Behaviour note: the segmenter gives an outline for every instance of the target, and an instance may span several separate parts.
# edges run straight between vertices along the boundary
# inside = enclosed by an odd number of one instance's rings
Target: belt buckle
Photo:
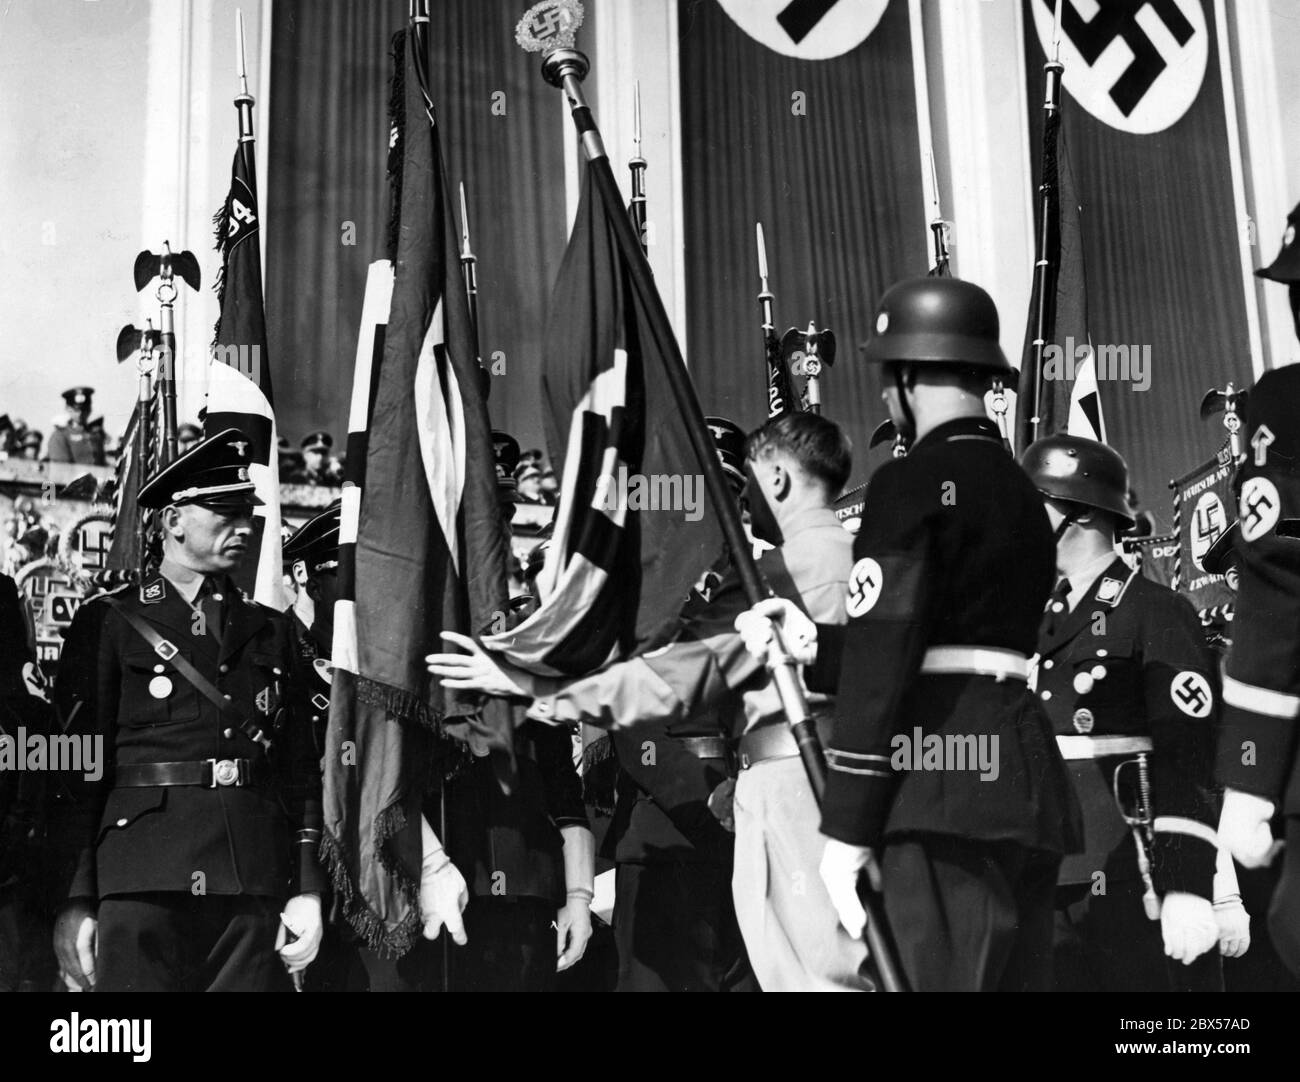
[[[239,767],[236,761],[228,759],[218,760],[210,759],[206,761],[213,767],[211,788],[235,786],[239,784]]]
[[[155,648],[155,652],[162,660],[167,661],[171,660],[179,651],[174,644],[164,639],[159,641]]]

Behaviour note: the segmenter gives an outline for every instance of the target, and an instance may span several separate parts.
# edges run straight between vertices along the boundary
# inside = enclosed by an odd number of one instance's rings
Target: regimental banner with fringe
[[[283,582],[279,470],[273,388],[268,355],[260,251],[260,212],[258,208],[250,98],[236,99],[240,114],[240,137],[233,160],[231,186],[226,200],[214,219],[222,267],[216,284],[220,314],[216,328],[209,371],[205,433],[213,434],[234,426],[249,438],[250,475],[262,504],[255,509],[253,549],[255,556],[235,577],[257,602],[282,611],[290,604]]]
[[[441,765],[437,753],[440,733],[471,727],[489,748],[504,789],[513,783],[513,732],[509,706],[499,699],[480,704],[445,691],[427,676],[423,656],[442,646],[441,631],[481,632],[507,612],[507,545],[497,499],[495,468],[482,375],[475,356],[435,115],[427,93],[425,24],[416,23],[399,40],[401,98],[393,110],[401,146],[399,224],[386,327],[380,329],[382,291],[389,285],[383,263],[372,266],[358,352],[349,440],[349,468],[364,459],[364,474],[351,473],[343,507],[344,595],[336,612],[335,679],[326,757],[324,853],[350,922],[372,947],[402,955],[414,943],[419,927],[420,814]]]
[[[542,675],[578,675],[649,647],[674,624],[694,584],[719,554],[723,538],[715,509],[708,506],[702,477],[664,371],[670,359],[653,332],[646,298],[639,294],[627,270],[632,254],[622,250],[610,216],[626,214],[622,206],[605,204],[587,166],[573,234],[556,284],[543,357],[542,395],[551,461],[563,476],[553,538],[538,585],[544,601],[535,613],[513,630],[484,638],[484,645],[523,669]]]

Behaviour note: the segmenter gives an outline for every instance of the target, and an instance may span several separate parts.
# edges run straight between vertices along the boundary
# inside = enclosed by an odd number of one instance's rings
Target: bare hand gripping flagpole
[[[623,212],[608,215],[635,289],[645,304],[652,334],[666,356],[665,370],[674,399],[686,423],[686,430],[743,588],[751,605],[771,595],[753,562],[752,551],[705,424],[704,417],[631,218]],[[529,9],[517,25],[516,40],[526,51],[543,53],[542,74],[547,81],[565,92],[593,179],[607,208],[621,207],[623,203],[604,145],[581,85],[590,68],[587,56],[573,47],[576,32],[582,22],[583,10],[577,0],[546,0]],[[820,805],[826,785],[826,763],[794,663],[777,628],[773,640],[766,664],[779,694],[816,799]],[[866,932],[870,955],[868,962],[878,971],[877,987],[889,992],[904,989],[889,941],[879,896],[869,891],[864,899],[869,915]]]

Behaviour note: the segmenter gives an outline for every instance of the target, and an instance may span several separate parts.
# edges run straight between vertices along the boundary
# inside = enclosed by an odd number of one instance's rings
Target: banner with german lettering
[[[1053,25],[1060,6],[1060,60],[1063,65],[1061,160],[1073,181],[1079,209],[1085,300],[1107,440],[1126,457],[1140,505],[1155,514],[1157,533],[1171,529],[1164,498],[1172,463],[1196,461],[1203,455],[1207,433],[1197,407],[1207,388],[1231,381],[1248,386],[1251,375],[1248,305],[1235,206],[1230,133],[1222,77],[1221,38],[1212,0],[1059,0],[1023,0],[1029,144],[1035,186],[1039,180],[1044,110],[1044,63],[1056,54]]]
[[[1199,611],[1232,602],[1235,593],[1224,575],[1211,573],[1204,568],[1203,561],[1209,550],[1234,521],[1236,503],[1232,490],[1233,465],[1229,451],[1225,450],[1174,483],[1174,513],[1177,526],[1178,548],[1172,586],[1189,598]]]

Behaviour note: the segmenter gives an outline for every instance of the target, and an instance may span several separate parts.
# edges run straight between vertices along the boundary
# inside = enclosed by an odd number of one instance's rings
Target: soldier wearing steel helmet
[[[860,936],[866,917],[856,891],[862,869],[880,889],[906,981],[913,990],[1041,990],[1050,987],[1053,895],[1062,855],[1078,845],[1078,809],[1047,718],[1025,683],[1041,613],[1053,582],[1052,535],[1040,496],[1004,448],[998,429],[985,413],[984,396],[994,379],[1009,379],[1012,371],[1000,348],[997,309],[988,294],[971,283],[945,277],[901,281],[883,296],[864,358],[886,370],[884,397],[894,424],[913,444],[907,457],[884,464],[869,483],[845,598],[850,622],[844,627],[817,626],[782,601],[765,601],[737,621],[751,651],[766,649],[772,616],[783,621],[810,690],[838,692],[834,726],[826,752],[829,770],[821,827],[827,838],[820,871],[845,928]],[[985,770],[973,762],[980,747],[994,751]],[[926,742],[940,754],[920,755]],[[957,749],[973,752],[959,763]]]
[[[1084,811],[1086,852],[1066,858],[1059,878],[1056,941],[1056,985],[1059,990],[1128,991],[1221,990],[1222,982],[1218,946],[1235,955],[1249,945],[1248,921],[1236,886],[1215,891],[1217,810],[1212,775],[1218,713],[1216,667],[1194,610],[1186,599],[1130,569],[1116,553],[1116,536],[1135,522],[1127,500],[1128,468],[1120,455],[1105,444],[1067,434],[1037,440],[1023,455],[1023,467],[1042,495],[1056,536],[1058,581],[1043,618],[1032,688],[1049,715]]]

